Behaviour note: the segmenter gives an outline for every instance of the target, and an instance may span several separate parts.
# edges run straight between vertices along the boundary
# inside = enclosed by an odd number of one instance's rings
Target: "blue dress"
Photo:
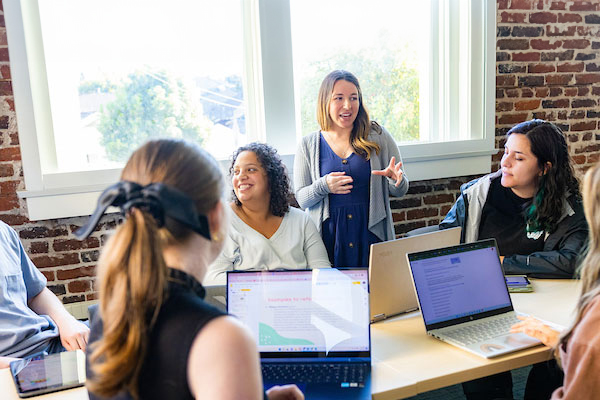
[[[321,133],[320,138],[320,175],[324,176],[331,172],[344,172],[353,178],[351,194],[329,194],[329,206],[330,216],[322,224],[322,237],[333,267],[368,267],[370,244],[381,242],[379,238],[368,230],[368,221],[371,171],[370,161],[355,153],[344,159],[340,158],[330,147]]]

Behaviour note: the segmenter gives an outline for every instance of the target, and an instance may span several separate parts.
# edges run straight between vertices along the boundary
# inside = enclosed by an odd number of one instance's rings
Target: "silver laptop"
[[[405,255],[409,253],[456,245],[460,243],[461,228],[457,227],[405,238],[383,242],[371,245],[369,264],[370,299],[371,309],[370,314],[371,322],[376,322],[403,313],[418,310],[418,301],[414,291],[410,270]]]
[[[506,284],[499,259],[495,239],[482,241],[407,255],[427,334],[465,350],[486,358],[490,358],[541,344],[540,341],[522,333],[509,333],[510,326],[518,322]]]
[[[366,269],[345,269],[325,268],[323,269],[279,271],[228,271],[227,276],[227,309],[249,328],[253,335],[260,351],[264,388],[289,383],[296,383],[308,399],[371,399],[371,352],[369,314],[368,273]]]

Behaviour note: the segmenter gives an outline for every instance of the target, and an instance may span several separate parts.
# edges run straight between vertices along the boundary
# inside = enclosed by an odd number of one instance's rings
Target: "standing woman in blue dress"
[[[393,138],[382,126],[370,120],[363,102],[362,93],[357,79],[352,73],[337,69],[326,76],[320,88],[317,109],[317,118],[321,130],[304,137],[297,151],[294,164],[295,195],[300,207],[307,210],[321,232],[332,266],[368,266],[370,244],[395,239],[389,196],[400,197],[407,192],[409,183],[401,168],[402,164],[398,147]]]

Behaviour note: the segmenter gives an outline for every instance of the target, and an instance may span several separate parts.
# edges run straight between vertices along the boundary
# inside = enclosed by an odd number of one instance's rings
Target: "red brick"
[[[563,44],[563,48],[568,49],[583,49],[588,48],[591,44],[592,43],[588,40],[584,39],[575,39],[571,40],[564,40]]]
[[[400,212],[393,212],[392,214],[393,222],[405,221],[406,219],[406,212],[404,211]]]
[[[549,88],[544,87],[540,87],[535,89],[536,97],[541,97],[539,98],[547,97],[549,94]]]
[[[29,253],[32,254],[48,253],[49,247],[49,246],[48,242],[32,242],[30,245],[29,249]]]
[[[512,111],[514,106],[515,105],[511,102],[497,102],[496,105],[496,112],[501,112]]]
[[[498,0],[497,2],[499,11],[500,10],[509,8],[508,7],[508,0]]]
[[[577,156],[573,156],[572,159],[576,164],[584,164],[586,161],[586,156],[584,155],[575,155]]]
[[[539,24],[556,23],[557,21],[557,16],[555,13],[547,12],[536,12],[538,13],[534,13],[530,14],[529,18],[529,22],[532,23]]]
[[[575,75],[576,80],[576,84],[579,85],[591,84],[600,82],[600,73],[588,73],[586,74],[579,74]]]
[[[406,212],[406,219],[408,220],[412,220],[438,216],[438,212],[439,212],[437,208],[428,208],[426,209],[422,208],[418,208],[420,209],[410,210]]]
[[[600,153],[596,153],[588,155],[587,160],[588,163],[592,164],[596,164],[600,159]]]
[[[569,10],[572,11],[595,11],[599,10],[597,0],[595,1],[580,1],[576,0],[578,1],[574,1],[572,5],[570,5]]]
[[[572,108],[585,108],[596,107],[597,103],[595,100],[591,99],[575,99],[577,100],[573,100],[571,104]]]
[[[529,10],[533,9],[534,1],[532,0],[512,0],[511,2],[510,9],[516,9]]]
[[[18,197],[15,195],[11,196],[0,196],[0,211],[10,211],[16,209],[20,206]]]
[[[48,270],[44,270],[46,271],[41,271],[42,273],[49,282],[54,281],[55,281],[55,276],[54,271]]]
[[[508,89],[504,92],[506,92],[507,97],[511,98],[520,97],[520,91],[517,89]]]
[[[600,96],[600,86],[596,86],[592,88],[592,94],[595,95]]]
[[[0,96],[12,96],[13,94],[12,85],[10,81],[0,81]],[[2,57],[2,50],[4,50],[5,49],[0,49],[0,61],[5,61],[1,59]]]
[[[64,236],[68,235],[68,230],[61,226],[50,229],[46,227],[42,226],[38,226],[30,228],[24,229],[19,232],[19,236],[23,239],[34,239],[43,238]]]
[[[0,162],[5,161],[17,161],[21,160],[20,150],[19,147],[6,147],[4,148],[0,148]]]
[[[542,107],[546,109],[549,108],[568,108],[570,103],[571,102],[567,99],[560,99],[556,100],[546,100],[542,101]]]
[[[600,36],[600,30],[598,27],[592,26],[578,26],[577,29],[577,34],[580,36]],[[600,24],[600,16],[594,16],[598,19],[595,23]],[[591,17],[589,14],[587,17],[586,15],[586,20],[590,17]]]
[[[91,288],[91,281],[89,280],[75,280],[77,281],[73,281],[69,282],[67,286],[70,293],[79,293],[89,291]]]
[[[596,143],[583,147],[574,149],[576,154],[587,153],[596,152],[600,151],[600,143]]]
[[[80,260],[78,254],[74,253],[68,253],[52,256],[41,256],[32,258],[33,263],[39,268],[52,267],[60,266],[65,265],[74,265],[79,264]]]
[[[514,87],[516,84],[516,76],[514,75],[503,75],[501,76],[497,76],[496,79],[496,86],[499,87]]]
[[[578,14],[567,14],[559,13],[558,16],[558,23],[579,23],[583,21],[583,18]]]
[[[69,251],[82,249],[95,248],[99,248],[100,244],[98,239],[94,237],[90,237],[82,241],[77,240],[73,239],[58,239],[54,241],[53,246],[54,251]]]
[[[532,110],[539,108],[541,101],[538,99],[536,100],[520,101],[516,103],[515,104],[515,110],[517,111]]]
[[[455,200],[453,195],[451,194],[437,194],[439,195],[424,196],[423,199],[424,204],[429,205],[438,204],[449,203],[453,203]]]
[[[2,48],[0,48],[0,62],[9,62],[9,55],[8,48],[6,47]],[[7,90],[12,85],[8,85],[3,89]],[[10,92],[12,93],[12,89]]]
[[[12,180],[10,181],[6,181],[0,182],[0,195],[7,195],[16,193],[18,187],[20,183],[20,181],[16,181]]]
[[[513,61],[518,62],[527,62],[540,61],[541,56],[539,52],[528,52],[526,53],[513,53],[512,57]]]
[[[500,16],[500,22],[503,23],[524,23],[526,18],[526,14],[525,13],[503,12],[502,12]]]
[[[9,134],[10,138],[10,145],[13,146],[18,146],[19,144],[19,140],[18,133],[14,132],[16,133],[11,133]]]
[[[2,79],[9,80],[11,79],[11,73],[10,66],[8,65],[4,65],[0,66],[0,74],[2,78]]]
[[[75,295],[71,296],[63,296],[61,299],[63,303],[63,304],[67,304],[85,301],[85,295]]]
[[[566,10],[566,3],[563,1],[553,1],[550,6],[550,10]]]
[[[568,138],[569,143],[575,143],[579,141],[579,135],[577,134],[569,134],[571,135],[567,135],[567,140]]]
[[[569,115],[569,119],[581,119],[585,118],[586,114],[587,113],[583,110],[572,110]]]
[[[534,93],[532,89],[530,88],[523,88],[521,92],[521,96],[525,98],[532,98],[534,95]]]
[[[14,174],[14,170],[12,164],[0,164],[0,177],[12,177]]]
[[[530,44],[532,49],[541,50],[554,50],[561,47],[563,43],[562,40],[556,40],[552,42],[550,40],[536,39],[531,39]]]
[[[576,96],[578,92],[577,88],[571,87],[567,88],[566,87],[564,93],[565,95],[566,96]]]
[[[497,42],[497,48],[500,50],[526,50],[530,48],[528,39],[498,39]]]
[[[586,132],[588,133],[584,133],[582,137],[582,141],[589,141],[591,140],[593,135],[592,134],[591,132]]]
[[[0,220],[1,220],[5,223],[11,226],[15,226],[22,225],[30,221],[28,219],[25,215],[19,214],[0,214]]]
[[[571,125],[571,129],[570,130],[574,132],[595,130],[597,126],[597,125],[596,121],[590,121],[586,122],[579,122]]]
[[[96,300],[99,298],[98,295],[98,293],[91,293],[93,294],[88,294],[86,295],[86,299],[87,301]]]
[[[582,72],[584,69],[584,63],[582,62],[580,63],[567,63],[559,64],[557,67],[557,72]]]
[[[499,118],[498,123],[504,125],[509,124],[511,125],[522,122],[528,119],[528,114],[507,114],[503,115]]]
[[[89,266],[87,267],[80,267],[69,269],[61,269],[56,271],[58,280],[65,280],[86,277],[91,277],[95,276],[95,266]]]
[[[546,75],[545,79],[546,85],[559,85],[563,86],[568,85],[571,81],[574,75],[570,74],[562,74],[560,75]]]
[[[555,72],[555,67],[556,66],[548,64],[543,63],[539,64],[529,64],[528,67],[528,73],[544,73]]]
[[[565,28],[559,27],[560,26],[547,25],[546,28],[546,36],[550,37],[565,36],[574,36],[576,32],[577,27],[575,26],[569,26]]]
[[[577,90],[577,95],[580,96],[586,96],[588,95],[590,90],[589,87],[578,87]]]

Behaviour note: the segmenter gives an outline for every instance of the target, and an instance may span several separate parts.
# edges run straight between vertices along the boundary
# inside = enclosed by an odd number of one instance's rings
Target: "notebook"
[[[486,358],[490,358],[541,344],[540,341],[522,333],[509,333],[510,326],[519,321],[516,316],[503,274],[498,254],[495,240],[491,239],[472,243],[409,254],[407,255],[427,334],[465,350]]]
[[[276,271],[232,271],[227,273],[227,311],[242,321],[251,331],[259,348],[265,389],[275,385],[294,383],[298,385],[308,399],[370,399],[371,344],[370,340],[368,274],[366,269],[343,269],[327,268],[310,270]]]
[[[460,244],[461,227],[457,227],[420,235],[373,244],[370,249],[369,270],[370,304],[371,322],[376,322],[403,313],[418,310],[418,301],[414,291],[411,274],[406,258],[407,253],[417,252]]]

